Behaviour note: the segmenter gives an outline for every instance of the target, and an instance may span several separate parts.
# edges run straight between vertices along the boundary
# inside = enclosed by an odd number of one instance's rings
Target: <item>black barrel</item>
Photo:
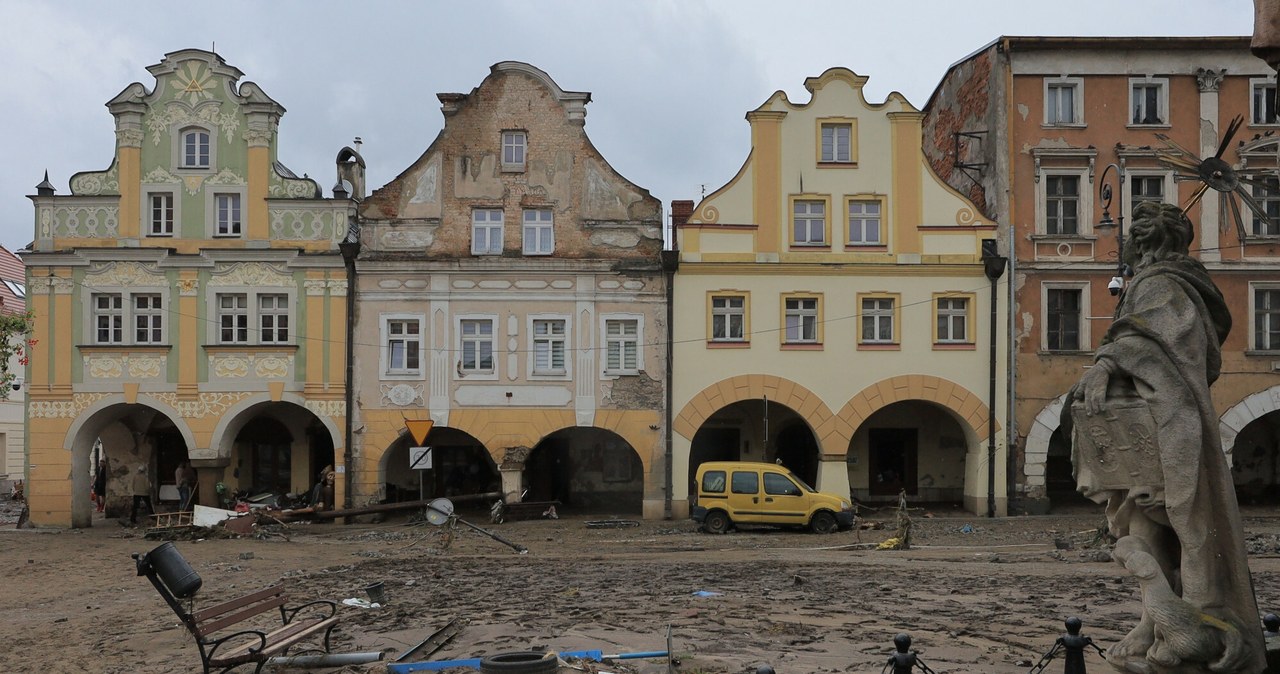
[[[202,587],[202,580],[171,542],[165,542],[146,554],[146,560],[157,573],[162,582],[176,598],[185,599],[195,594]]]

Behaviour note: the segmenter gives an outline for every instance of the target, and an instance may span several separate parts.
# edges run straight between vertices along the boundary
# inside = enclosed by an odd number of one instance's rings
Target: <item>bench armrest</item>
[[[213,640],[203,640],[203,644],[211,646],[206,658],[213,661],[215,652],[229,641],[236,638],[250,635],[258,637],[260,643],[255,647],[249,647],[249,654],[255,654],[265,649],[267,645],[267,634],[260,630],[244,630]]]
[[[292,622],[296,617],[299,612],[310,607],[319,606],[327,606],[329,610],[327,615],[323,615],[321,619],[326,619],[336,614],[336,602],[329,600],[317,600],[294,607],[290,608],[281,607],[285,624]]]

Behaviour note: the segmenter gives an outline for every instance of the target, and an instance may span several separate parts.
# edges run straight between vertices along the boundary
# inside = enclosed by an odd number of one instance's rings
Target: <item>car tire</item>
[[[704,520],[703,525],[704,530],[709,533],[718,534],[726,533],[732,523],[729,517],[723,510],[713,510],[708,512]]]
[[[554,653],[534,651],[520,651],[516,652],[501,653],[483,657],[480,663],[480,673],[485,674],[555,674],[559,668],[559,659]]]
[[[838,523],[834,515],[830,511],[817,511],[811,518],[809,525],[810,529],[815,533],[822,534],[828,534],[835,533],[838,529]]]

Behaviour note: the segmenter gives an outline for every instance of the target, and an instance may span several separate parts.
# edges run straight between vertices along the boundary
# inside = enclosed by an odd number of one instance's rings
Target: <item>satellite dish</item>
[[[428,504],[426,513],[428,522],[434,525],[441,525],[447,522],[453,516],[454,510],[454,505],[448,498],[437,498]]]

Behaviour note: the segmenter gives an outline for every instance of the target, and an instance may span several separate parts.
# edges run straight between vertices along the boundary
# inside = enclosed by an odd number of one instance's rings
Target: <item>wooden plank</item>
[[[275,595],[284,595],[284,588],[279,585],[274,585],[262,590],[249,594],[197,611],[192,614],[192,619],[197,622],[231,611],[251,603],[258,602]]]
[[[269,657],[290,647],[302,640],[336,623],[339,617],[334,616],[326,619],[315,619],[296,621],[283,626],[267,634],[266,647],[262,650],[250,655],[249,651],[261,642],[255,639],[218,656],[209,663],[219,666]]]

